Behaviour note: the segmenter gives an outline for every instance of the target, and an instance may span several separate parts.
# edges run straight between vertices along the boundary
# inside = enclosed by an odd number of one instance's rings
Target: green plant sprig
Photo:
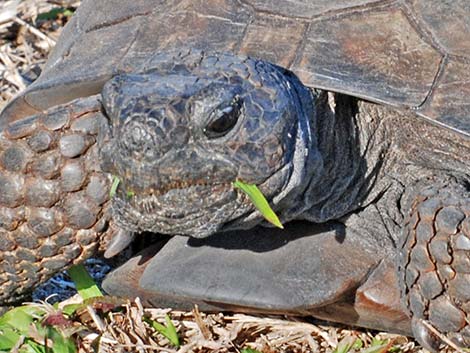
[[[270,206],[268,202],[257,186],[253,184],[249,184],[245,183],[240,180],[236,180],[233,184],[234,187],[239,189],[246,193],[254,205],[263,216],[266,220],[275,226],[282,229],[284,228],[278,217],[275,213]]]

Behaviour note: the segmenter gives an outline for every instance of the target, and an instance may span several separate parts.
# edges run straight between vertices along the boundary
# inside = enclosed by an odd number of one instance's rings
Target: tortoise
[[[444,2],[433,0],[262,1],[258,0],[157,1],[85,0],[67,26],[40,77],[1,112],[0,157],[0,302],[7,305],[56,272],[104,249],[106,257],[114,255],[130,244],[135,234],[149,232],[154,243],[109,275],[103,286],[112,294],[141,297],[147,304],[187,307],[196,303],[204,309],[308,315],[339,322],[414,335],[426,348],[436,351],[444,338],[461,347],[470,345],[470,68],[470,4],[463,0]],[[284,230],[269,228],[247,197],[231,186],[236,179],[258,186],[286,226]],[[112,180],[121,180],[114,196],[109,195]]]

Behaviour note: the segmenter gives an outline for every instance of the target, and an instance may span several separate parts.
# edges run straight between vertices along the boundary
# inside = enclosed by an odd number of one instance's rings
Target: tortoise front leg
[[[451,183],[426,189],[416,199],[412,206],[409,219],[405,227],[403,243],[400,250],[399,265],[399,273],[403,298],[412,318],[412,331],[421,344],[430,350],[438,351],[441,341],[438,336],[445,337],[462,347],[470,347],[470,192],[465,186]]]
[[[0,304],[12,303],[37,284],[46,280],[55,273],[81,261],[93,254],[102,238],[112,232],[107,219],[107,211],[109,200],[109,177],[100,171],[97,141],[105,137],[107,129],[107,120],[101,113],[100,104],[95,96],[52,108],[46,112],[11,123],[0,135]]]

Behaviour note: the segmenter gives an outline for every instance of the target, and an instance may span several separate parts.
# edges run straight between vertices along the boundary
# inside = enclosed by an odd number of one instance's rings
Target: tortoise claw
[[[108,245],[104,254],[104,258],[109,258],[113,257],[118,254],[128,246],[133,241],[134,237],[134,233],[120,229],[119,229],[115,235],[111,240]]]
[[[439,352],[441,343],[442,343],[441,339],[430,330],[428,326],[424,322],[424,320],[414,317],[412,319],[411,326],[413,334],[417,341],[425,348],[431,352],[435,353]]]

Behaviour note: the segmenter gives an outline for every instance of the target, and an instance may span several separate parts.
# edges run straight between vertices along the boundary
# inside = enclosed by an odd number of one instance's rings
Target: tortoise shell
[[[40,78],[5,108],[1,124],[73,99],[98,93],[106,80],[116,73],[138,70],[150,55],[160,51],[192,48],[212,52],[231,52],[265,60],[290,69],[308,86],[347,94],[375,102],[414,111],[419,115],[470,136],[470,11],[470,2],[463,0],[446,1],[426,0],[379,1],[375,0],[204,0],[133,0],[85,0],[65,29]]]

